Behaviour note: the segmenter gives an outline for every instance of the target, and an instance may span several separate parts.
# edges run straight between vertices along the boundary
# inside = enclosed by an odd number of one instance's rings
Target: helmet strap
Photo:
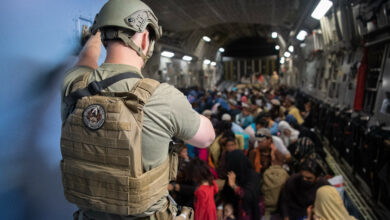
[[[119,39],[127,46],[131,48],[143,59],[145,65],[147,61],[151,56],[153,52],[154,45],[154,41],[151,41],[149,47],[147,54],[147,55],[144,54],[141,48],[142,47],[137,46],[131,38],[131,37],[127,32],[120,30],[108,30],[104,32],[103,37],[104,40],[108,40]]]

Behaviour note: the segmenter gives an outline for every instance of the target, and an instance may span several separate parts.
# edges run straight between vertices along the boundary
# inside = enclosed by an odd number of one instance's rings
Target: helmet
[[[123,41],[128,46],[135,50],[145,61],[153,54],[154,42],[160,38],[162,34],[161,26],[158,25],[158,19],[150,8],[146,4],[139,0],[109,0],[95,17],[94,23],[91,28],[92,34],[94,34],[100,29],[102,32],[102,40],[119,39]],[[148,26],[150,32],[151,40],[148,53],[145,56],[142,51],[130,38],[132,32],[137,32],[141,33],[145,31]]]

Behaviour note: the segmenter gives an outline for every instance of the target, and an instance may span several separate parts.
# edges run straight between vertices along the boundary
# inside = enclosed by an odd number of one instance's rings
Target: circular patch
[[[103,106],[96,104],[92,104],[85,109],[83,113],[83,122],[85,126],[92,130],[96,130],[102,127],[106,119],[106,113],[104,108],[103,107]]]

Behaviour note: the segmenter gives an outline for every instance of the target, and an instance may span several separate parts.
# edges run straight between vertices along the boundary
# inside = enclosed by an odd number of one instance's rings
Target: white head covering
[[[278,151],[282,153],[284,157],[285,156],[288,154],[290,154],[289,150],[287,148],[284,144],[281,138],[280,138],[276,136],[272,136],[273,141],[274,145]]]
[[[249,105],[246,103],[244,102],[240,105],[242,105],[242,108],[249,108]]]
[[[278,129],[280,132],[281,133],[280,137],[285,145],[285,146],[289,146],[293,140],[297,140],[299,135],[299,131],[295,129],[294,129],[290,126],[288,122],[284,121],[280,121],[278,125]],[[284,135],[284,130],[286,130],[286,129],[290,130],[291,135],[288,137]]]
[[[231,121],[231,116],[227,113],[226,113],[222,115],[222,120],[225,121]]]
[[[211,116],[212,115],[212,111],[207,109],[203,111],[202,114],[202,115],[207,116]]]
[[[272,99],[271,102],[273,105],[280,106],[280,101],[276,99]]]

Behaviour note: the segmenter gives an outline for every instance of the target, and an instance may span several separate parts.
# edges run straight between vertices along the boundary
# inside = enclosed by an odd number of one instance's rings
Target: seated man
[[[271,133],[273,136],[277,136],[279,131],[278,128],[278,123],[272,120],[271,115],[270,113],[266,112],[263,114],[263,118],[268,122],[268,124],[267,128],[269,128],[271,132]]]
[[[291,127],[289,123],[285,121],[281,121],[278,125],[278,129],[280,132],[280,138],[282,139],[285,146],[289,147],[290,145],[291,144],[296,142],[299,136],[299,131]]]
[[[267,217],[271,215],[276,211],[277,211],[278,203],[281,191],[285,183],[289,176],[285,169],[283,169],[283,163],[281,162],[283,159],[283,153],[276,151],[274,155],[275,159],[272,160],[272,165],[265,171],[263,175],[262,188],[261,187],[264,198],[265,210],[265,216]]]
[[[242,112],[240,114],[236,115],[236,123],[240,125],[243,128],[245,128],[253,122],[253,118],[251,114],[250,113],[249,105],[245,103],[242,103]]]
[[[258,130],[262,128],[267,128],[268,124],[268,123],[265,119],[261,117],[257,117],[255,121],[255,122],[252,123],[245,128],[244,132],[249,135],[250,139],[250,141],[252,144],[255,140],[255,137]]]
[[[301,115],[299,110],[298,109],[294,104],[295,104],[295,99],[291,96],[287,96],[285,101],[284,104],[286,108],[289,115],[293,115],[294,117],[297,121],[300,126],[304,121]]]
[[[260,128],[262,129],[259,129],[256,135],[255,142],[255,148],[251,151],[249,153],[249,160],[252,164],[256,172],[261,173],[265,171],[271,164],[274,160],[281,160],[277,163],[283,164],[285,160],[285,157],[282,152],[278,150],[274,143],[273,138],[274,138],[271,134],[269,129],[264,128]],[[280,152],[283,156],[278,158],[274,156],[276,152]]]

